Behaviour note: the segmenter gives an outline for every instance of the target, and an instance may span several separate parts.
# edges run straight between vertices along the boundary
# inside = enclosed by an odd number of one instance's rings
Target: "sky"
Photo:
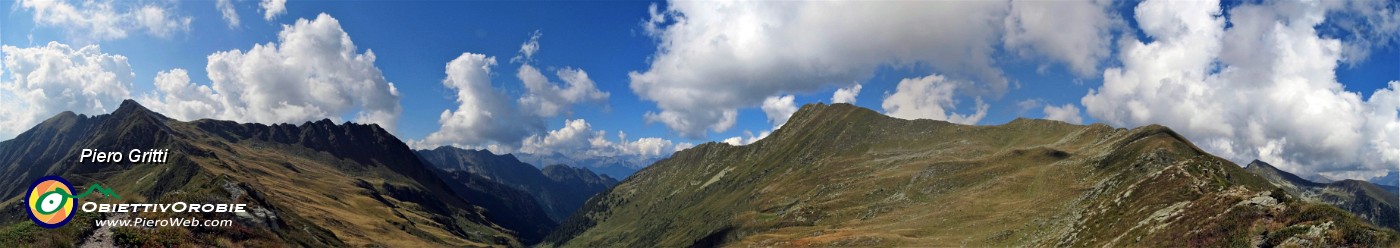
[[[905,119],[930,119],[977,125],[997,125],[1022,117],[1129,128],[1151,124],[1166,125],[1212,153],[1241,164],[1257,159],[1300,174],[1367,179],[1395,172],[1400,165],[1400,37],[1396,2],[1380,0],[1342,1],[916,1],[802,2],[780,1],[306,1],[227,0],[211,1],[26,1],[0,1],[0,139],[9,139],[62,110],[92,115],[110,112],[124,99],[135,99],[149,108],[183,121],[207,118],[263,123],[298,123],[323,119],[378,124],[417,149],[448,145],[506,153],[559,154],[570,157],[660,157],[707,141],[743,145],[761,139],[804,104],[846,102]]]

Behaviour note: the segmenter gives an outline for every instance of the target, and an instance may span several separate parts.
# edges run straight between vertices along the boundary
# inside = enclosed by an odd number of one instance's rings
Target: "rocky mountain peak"
[[[122,117],[136,116],[137,117],[147,117],[162,121],[170,118],[153,111],[145,107],[134,100],[130,99],[125,99],[116,110],[112,112],[112,116],[117,117],[120,119],[126,119]]]

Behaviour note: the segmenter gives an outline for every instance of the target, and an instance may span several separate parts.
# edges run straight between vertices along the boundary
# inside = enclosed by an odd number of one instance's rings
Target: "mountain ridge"
[[[481,176],[486,179],[494,181],[528,193],[534,197],[546,211],[550,220],[557,222],[567,217],[592,195],[617,183],[615,179],[605,176],[600,176],[585,168],[578,168],[561,165],[551,165],[540,169],[533,165],[522,162],[511,154],[495,154],[486,150],[470,150],[447,146],[444,146],[429,150],[420,150],[414,151],[423,159],[445,171],[462,171]],[[550,223],[551,227],[558,223]]]
[[[663,246],[917,246],[957,244],[975,246],[1053,245],[1060,246],[1208,246],[1344,245],[1394,242],[1395,232],[1376,228],[1334,207],[1300,202],[1229,161],[1209,154],[1168,128],[1156,124],[1126,130],[1099,124],[1080,126],[1057,121],[1020,119],[998,126],[970,126],[930,120],[900,120],[848,104],[807,104],[792,115],[786,124],[763,139],[743,147],[711,142],[678,152],[646,168],[590,200],[545,240],[544,246],[654,245]],[[1319,230],[1301,233],[1289,230]]]
[[[293,124],[245,124],[207,119],[181,122],[152,111],[129,99],[110,114],[89,116],[66,112],[57,114],[11,140],[0,141],[0,176],[16,179],[0,182],[0,191],[6,195],[0,206],[0,243],[51,246],[65,245],[62,240],[80,240],[96,231],[91,222],[98,219],[192,217],[200,219],[231,219],[236,225],[226,227],[192,228],[167,227],[150,229],[122,227],[112,228],[108,245],[129,246],[170,246],[182,244],[267,246],[272,245],[319,246],[421,246],[425,245],[478,246],[523,246],[515,231],[498,225],[490,210],[474,204],[485,199],[469,199],[441,179],[401,141],[377,125],[347,123],[338,125],[326,120]],[[60,175],[76,185],[102,184],[123,196],[119,199],[94,199],[106,203],[247,203],[249,213],[204,213],[183,215],[145,212],[126,217],[116,215],[80,212],[71,223],[54,231],[36,232],[37,225],[29,224],[18,199],[28,182],[45,175]],[[108,163],[76,162],[77,150],[88,148],[106,151],[124,151],[134,149],[171,149],[168,163]]]
[[[649,165],[660,159],[637,155],[595,156],[573,157],[558,153],[550,153],[546,154],[513,154],[523,162],[535,165],[541,169],[545,166],[559,164],[565,164],[571,166],[582,168],[586,168],[597,174],[603,174],[619,180],[627,177],[644,167]]]
[[[1373,224],[1389,228],[1393,230],[1400,229],[1400,207],[1400,196],[1378,185],[1369,182],[1349,179],[1325,183],[1309,181],[1259,160],[1255,160],[1246,166],[1246,170],[1262,177],[1291,195],[1306,201],[1321,203],[1334,206],[1355,214]]]

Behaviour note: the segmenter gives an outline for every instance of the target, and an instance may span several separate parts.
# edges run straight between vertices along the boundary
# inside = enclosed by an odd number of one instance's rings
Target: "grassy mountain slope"
[[[1284,171],[1264,162],[1255,160],[1246,166],[1246,170],[1262,177],[1295,197],[1308,201],[1329,204],[1348,211],[1364,219],[1373,224],[1393,229],[1400,229],[1400,209],[1396,207],[1400,202],[1400,196],[1382,187],[1369,182],[1354,180],[1344,180],[1327,183],[1320,183],[1308,181],[1288,172]]]
[[[481,176],[464,171],[450,171],[438,170],[441,178],[448,183],[453,190],[459,192],[459,196],[468,199],[474,199],[473,203],[486,209],[485,215],[495,223],[508,229],[515,231],[516,237],[524,244],[532,244],[539,241],[557,226],[557,222],[549,218],[546,211],[535,197],[529,193]]]
[[[546,239],[546,245],[576,247],[613,246],[914,246],[998,246],[1021,245],[1066,246],[1224,246],[1295,244],[1388,244],[1395,241],[1395,232],[1376,228],[1334,207],[1299,201],[1229,161],[1207,154],[1169,129],[1156,125],[1127,130],[1100,125],[1079,126],[1054,121],[1019,119],[1001,126],[968,126],[928,120],[900,120],[847,104],[826,105],[812,104],[797,111],[783,127],[764,139],[741,148],[713,142],[681,151],[642,170],[589,202]]]
[[[0,142],[0,177],[15,179],[0,182],[0,192],[5,193],[0,209],[0,243],[14,244],[63,245],[94,233],[92,219],[168,218],[231,219],[237,224],[230,227],[206,227],[116,228],[110,231],[116,245],[171,246],[190,244],[209,246],[472,246],[520,246],[513,231],[495,224],[484,214],[488,211],[461,197],[420,161],[406,145],[377,125],[335,124],[325,120],[297,125],[240,124],[226,121],[204,120],[185,122],[168,119],[128,99],[113,114],[88,117],[64,113],[50,119],[12,140]],[[85,213],[58,231],[42,230],[28,221],[20,199],[30,182],[43,175],[61,175],[80,188],[95,182],[113,189],[122,197],[83,199],[103,203],[248,203],[249,212],[241,214],[142,213],[131,216]],[[125,152],[132,149],[170,149],[170,162],[162,164],[101,164],[76,162],[80,148]]]

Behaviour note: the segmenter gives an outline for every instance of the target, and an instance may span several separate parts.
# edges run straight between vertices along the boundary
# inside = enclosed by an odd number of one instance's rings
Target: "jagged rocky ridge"
[[[508,225],[514,220],[482,207],[482,203],[508,201],[473,192],[440,179],[430,166],[423,164],[403,142],[376,125],[336,124],[326,120],[295,125],[242,124],[208,119],[186,122],[170,119],[127,99],[112,114],[87,116],[64,112],[7,141],[0,142],[0,177],[14,179],[0,181],[0,192],[5,193],[0,208],[0,243],[45,246],[60,246],[93,234],[92,219],[181,217],[204,219],[234,219],[236,223],[233,227],[165,228],[113,228],[111,242],[123,246],[173,246],[183,244],[206,246],[521,246],[529,242]],[[31,181],[45,175],[61,175],[80,188],[96,182],[114,189],[122,199],[92,199],[106,203],[248,203],[251,211],[241,214],[213,213],[179,215],[172,213],[142,213],[129,216],[81,213],[68,225],[52,231],[36,231],[37,226],[29,223],[19,199]],[[170,162],[162,164],[102,163],[77,163],[78,151],[85,148],[122,152],[133,149],[170,149]],[[524,203],[512,205],[521,209],[538,208],[527,196]]]
[[[1083,126],[1054,121],[1019,119],[1000,126],[968,126],[928,120],[900,120],[848,104],[806,104],[785,125],[764,139],[741,147],[712,142],[681,151],[646,168],[590,200],[545,240],[544,246],[592,247],[597,246],[1004,246],[1298,246],[1393,246],[1396,232],[1374,227],[1346,212],[1330,206],[1298,200],[1237,165],[1204,152],[1168,128],[1155,125],[1122,130],[1099,124]]]

